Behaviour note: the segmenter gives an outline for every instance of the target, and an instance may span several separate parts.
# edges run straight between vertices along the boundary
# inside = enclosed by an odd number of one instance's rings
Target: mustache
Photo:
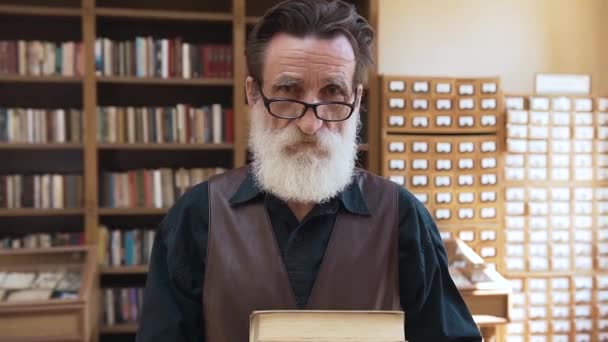
[[[307,134],[303,132],[296,126],[289,126],[278,130],[267,130],[265,134],[276,137],[284,146],[305,145],[311,145],[327,147],[327,145],[332,137],[332,133],[326,130],[322,129],[312,134]]]

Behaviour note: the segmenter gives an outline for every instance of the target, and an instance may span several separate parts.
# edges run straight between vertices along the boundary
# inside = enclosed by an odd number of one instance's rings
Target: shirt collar
[[[355,177],[353,181],[348,185],[346,189],[339,193],[336,197],[345,209],[351,213],[364,216],[371,216],[360,187]],[[255,179],[250,168],[247,175],[229,201],[230,204],[234,206],[246,203],[255,199],[264,193],[256,183]]]

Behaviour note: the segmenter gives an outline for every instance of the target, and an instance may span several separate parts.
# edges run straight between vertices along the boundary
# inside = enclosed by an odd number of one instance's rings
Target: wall
[[[608,93],[608,20],[601,20],[601,13],[608,15],[608,1],[602,0],[379,0],[379,73],[386,74],[469,77],[498,75],[502,78],[504,91],[514,93],[527,93],[533,91],[535,72],[592,73],[592,88],[595,93]],[[602,60],[605,66],[601,67]]]

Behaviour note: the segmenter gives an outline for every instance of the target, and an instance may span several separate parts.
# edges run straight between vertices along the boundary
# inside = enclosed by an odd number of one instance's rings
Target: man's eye
[[[342,92],[341,88],[337,87],[328,87],[327,90],[326,89],[328,95],[337,96],[342,94]]]
[[[284,92],[289,93],[293,92],[294,88],[293,86],[289,85],[282,85],[278,87],[278,90]]]

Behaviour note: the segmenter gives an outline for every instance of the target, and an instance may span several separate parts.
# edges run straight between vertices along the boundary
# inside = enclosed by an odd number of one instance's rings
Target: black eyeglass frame
[[[270,98],[266,97],[262,90],[262,86],[260,82],[256,82],[258,85],[263,102],[269,114],[277,118],[287,120],[295,120],[303,117],[309,108],[313,109],[315,116],[319,119],[323,121],[330,122],[339,122],[348,120],[352,115],[356,107],[357,99],[358,95],[356,90],[355,93],[355,97],[352,103],[337,101],[325,101],[314,103],[309,103],[302,101],[293,99],[285,98]],[[333,105],[331,104],[344,105],[350,108],[350,112],[344,119],[334,120],[329,119],[325,119],[319,116],[317,112],[317,107],[323,105]],[[283,117],[279,115],[273,113],[270,109],[270,104],[274,102],[291,102],[300,104],[304,106],[302,113],[296,117]]]

